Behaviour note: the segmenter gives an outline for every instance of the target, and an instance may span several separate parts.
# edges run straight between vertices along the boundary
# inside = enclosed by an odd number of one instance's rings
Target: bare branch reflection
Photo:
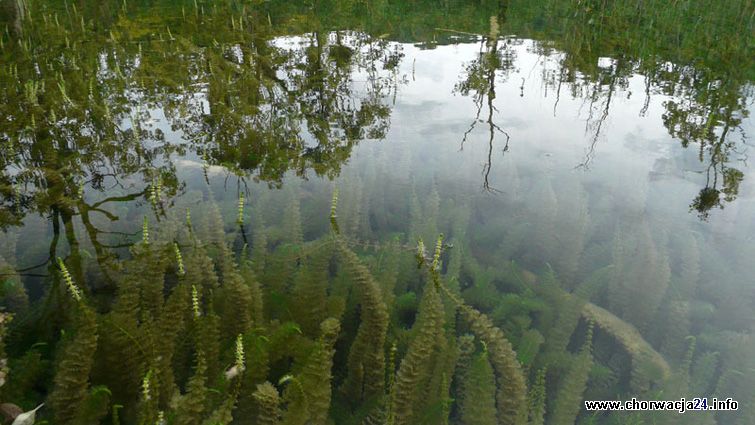
[[[473,102],[477,106],[475,116],[467,131],[463,135],[460,145],[462,151],[466,142],[475,129],[478,123],[486,123],[488,128],[488,147],[486,161],[483,166],[482,172],[483,180],[483,190],[496,193],[501,191],[491,185],[490,178],[493,162],[493,154],[496,134],[501,134],[506,139],[500,153],[504,154],[509,150],[510,134],[495,122],[494,117],[498,111],[494,104],[496,97],[496,80],[499,71],[503,71],[504,76],[514,68],[515,58],[513,50],[509,44],[512,40],[505,39],[501,45],[499,21],[497,16],[491,16],[489,34],[481,39],[478,58],[467,65],[465,79],[456,85],[455,90],[464,95],[472,95]],[[484,108],[487,108],[487,119],[483,121],[480,117]]]

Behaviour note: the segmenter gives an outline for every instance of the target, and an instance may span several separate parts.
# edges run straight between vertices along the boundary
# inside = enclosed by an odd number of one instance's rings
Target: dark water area
[[[755,418],[755,173],[750,160],[755,123],[749,114],[755,97],[754,6],[751,1],[462,1],[458,0],[266,1],[84,1],[0,0],[0,404],[6,423],[21,424],[19,413],[43,405],[28,424],[645,424],[752,425]],[[598,411],[586,409],[585,400],[727,400],[716,409],[689,411]]]

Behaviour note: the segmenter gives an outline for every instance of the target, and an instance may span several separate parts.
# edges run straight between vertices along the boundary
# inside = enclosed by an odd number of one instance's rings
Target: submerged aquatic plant
[[[340,236],[336,241],[343,265],[350,274],[360,294],[361,308],[361,321],[354,340],[349,350],[347,365],[348,374],[342,388],[347,397],[357,403],[382,395],[385,383],[385,358],[384,347],[389,321],[388,310],[382,298],[381,290],[370,273]]]
[[[335,351],[333,347],[340,332],[340,322],[334,318],[328,318],[321,323],[321,331],[320,336],[309,356],[306,360],[300,373],[290,379],[296,384],[288,386],[284,394],[284,398],[287,402],[287,407],[283,417],[283,424],[299,424],[326,425],[328,420],[328,413],[331,402],[331,390],[330,385]]]
[[[81,302],[81,292],[78,286],[74,283],[73,279],[64,262],[59,256],[57,261],[61,271],[62,276],[67,288],[71,295],[77,302]]]
[[[532,383],[528,397],[529,406],[528,407],[528,425],[543,425],[545,422],[547,396],[546,389],[546,368],[541,368],[536,373],[534,382]]]
[[[431,377],[433,371],[432,356],[439,339],[443,338],[442,332],[444,322],[442,301],[434,285],[426,285],[415,326],[416,333],[410,344],[397,372],[390,400],[391,405],[392,423],[398,425],[415,423],[420,413],[417,408],[422,405],[422,387]]]
[[[243,370],[245,366],[245,360],[243,340],[243,335],[239,334],[236,339],[235,348],[235,365],[239,370]]]
[[[431,269],[433,273],[439,273],[440,269],[440,258],[443,245],[443,234],[440,234],[437,239],[433,259]]]
[[[199,318],[201,314],[199,298],[199,294],[196,286],[192,285],[191,289],[192,309],[193,314],[194,318]]]
[[[146,215],[143,219],[142,234],[142,242],[145,246],[150,244],[149,243],[149,223],[147,218]]]
[[[493,369],[489,361],[487,348],[483,347],[483,351],[476,355],[469,368],[464,386],[465,390],[464,403],[460,406],[461,420],[463,424],[488,425],[498,424],[495,400],[495,379]]]
[[[183,261],[180,249],[177,243],[174,243],[174,250],[176,259],[177,267],[178,268],[177,273],[179,276],[183,276],[185,273]]]
[[[511,344],[505,337],[502,331],[494,325],[488,317],[477,310],[469,306],[441,283],[438,273],[433,273],[434,286],[438,289],[456,305],[465,321],[469,324],[472,331],[487,347],[490,354],[489,358],[494,370],[496,385],[496,405],[498,421],[505,424],[523,424],[526,420],[526,394],[527,388],[524,376]]]
[[[338,194],[338,189],[336,186],[333,191],[331,203],[330,214],[330,218],[331,228],[335,234],[339,234],[340,232],[337,220],[337,216]]]
[[[333,220],[337,218],[338,195],[338,189],[336,186],[333,191],[332,196],[330,212],[330,219]]]
[[[149,369],[142,380],[142,384],[141,395],[143,400],[148,401],[152,398],[151,393],[150,386],[151,386],[150,382],[152,379],[152,369]]]
[[[557,425],[567,425],[574,424],[581,409],[581,404],[584,392],[586,388],[593,362],[592,349],[593,323],[591,320],[588,324],[587,334],[583,345],[578,355],[574,358],[568,371],[564,377],[553,401],[553,410],[550,416],[550,422]]]
[[[61,259],[57,259],[68,293],[77,301],[61,347],[59,365],[48,400],[56,423],[77,424],[84,420],[83,411],[93,412],[94,424],[107,414],[109,404],[124,406],[118,414],[124,421],[159,422],[187,424],[314,424],[341,423],[341,415],[362,415],[364,422],[399,425],[416,423],[543,424],[546,416],[555,423],[574,423],[594,365],[591,322],[630,354],[637,382],[655,365],[663,372],[662,357],[627,323],[587,301],[613,273],[611,266],[601,269],[570,293],[562,289],[552,270],[535,278],[514,273],[512,279],[537,279],[536,287],[518,286],[522,298],[538,296],[549,304],[550,316],[535,308],[533,313],[545,325],[556,321],[542,346],[542,334],[533,327],[522,326],[518,334],[504,334],[498,317],[471,307],[447,279],[441,261],[445,245],[443,235],[437,237],[432,259],[428,259],[421,240],[416,249],[422,272],[415,270],[410,249],[394,242],[361,251],[343,235],[334,234],[304,244],[294,251],[256,251],[276,263],[293,262],[293,272],[272,297],[270,287],[259,285],[245,247],[240,258],[225,244],[225,235],[210,227],[189,235],[158,235],[150,242],[132,247],[133,260],[124,261],[117,296],[111,312],[102,315],[91,308]],[[415,319],[406,326],[392,316],[408,310],[396,307],[395,279],[412,279],[407,285],[422,297],[409,308]],[[590,322],[582,349],[569,354],[570,341],[582,318]],[[474,264],[462,258],[458,270],[447,267],[454,280],[464,280]],[[109,363],[118,357],[128,370],[141,372],[135,379],[123,370],[107,373]],[[553,367],[546,386],[546,366],[556,358],[562,361]],[[220,221],[218,210],[210,206],[211,224]],[[687,355],[687,371],[694,360],[694,353]],[[183,237],[191,238],[192,244],[178,245]],[[532,369],[530,389],[524,376]],[[262,262],[261,272],[269,274],[271,269]],[[93,384],[106,384],[111,390],[98,389]],[[482,280],[484,273],[477,271],[474,277]],[[457,337],[457,331],[475,334]],[[515,353],[510,338],[521,351]],[[492,283],[485,291],[497,291]],[[213,242],[202,243],[203,235]]]
[[[77,423],[77,417],[85,411],[84,406],[86,404],[89,391],[90,375],[95,359],[98,340],[98,326],[95,312],[84,303],[78,290],[65,270],[63,274],[73,298],[77,301],[72,337],[66,339],[62,347],[52,389],[49,396],[49,402],[53,409],[56,422],[64,425]]]
[[[186,208],[185,221],[186,225],[190,232],[193,232],[193,228],[191,218],[191,210],[188,208]]]
[[[267,381],[258,385],[256,390],[253,395],[256,406],[256,414],[254,423],[262,425],[280,425],[281,411],[280,403],[281,404],[279,392],[271,383]]]
[[[418,268],[421,268],[424,264],[426,260],[426,255],[427,255],[425,246],[423,240],[420,238],[417,243],[416,254],[415,256],[417,261]]]
[[[240,191],[239,195],[237,213],[237,219],[236,221],[238,226],[243,226],[244,222],[244,193]]]
[[[158,205],[158,194],[157,185],[155,181],[153,179],[153,183],[150,186],[149,192],[149,196],[150,204],[151,202],[153,208],[156,210]]]

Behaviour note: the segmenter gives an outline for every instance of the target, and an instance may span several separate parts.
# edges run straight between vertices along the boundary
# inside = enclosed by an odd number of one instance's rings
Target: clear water
[[[184,423],[180,412],[198,367],[201,327],[182,329],[172,363],[175,385],[164,384],[160,361],[147,358],[108,374],[107,323],[126,291],[123,286],[142,257],[144,217],[155,245],[177,243],[186,258],[194,258],[185,223],[188,209],[222,281],[213,307],[222,324],[214,338],[222,351],[216,373],[232,363],[234,333],[223,323],[233,313],[222,288],[231,288],[223,255],[251,261],[265,311],[240,328],[250,360],[261,350],[271,360],[235,388],[234,379],[206,372],[207,397],[199,417],[214,423],[264,423],[252,391],[267,380],[281,393],[282,423],[542,423],[656,423],[751,424],[755,415],[755,321],[755,170],[749,161],[752,121],[752,5],[711,12],[685,29],[671,24],[690,15],[670,7],[657,12],[658,25],[678,38],[663,41],[644,27],[634,34],[611,19],[629,10],[617,1],[611,12],[585,5],[500,5],[374,3],[370,20],[355,7],[256,4],[111,4],[90,10],[39,2],[3,35],[0,137],[2,157],[0,213],[4,308],[15,316],[6,329],[7,384],[0,388],[2,400],[28,410],[49,399],[38,415],[51,423]],[[331,258],[320,292],[328,314],[302,296],[318,254],[335,239],[350,247],[378,283],[390,319],[383,344],[385,388],[371,398],[350,393],[352,354],[367,304],[341,250]],[[56,397],[68,334],[79,335],[85,327],[69,311],[59,256],[98,316],[100,341],[83,384],[87,395],[108,387],[108,399]],[[486,315],[511,344],[527,388],[516,419],[494,402],[509,389],[494,359],[501,352],[480,334],[467,352],[463,335],[476,333],[462,312],[469,306]],[[586,412],[583,400],[734,398],[738,411],[671,413]],[[308,354],[328,340],[311,317],[339,319],[341,328],[330,352],[331,389],[322,417],[302,405],[312,398]],[[433,278],[441,279],[445,319],[423,364],[433,366],[414,382],[404,366],[419,355],[423,332],[430,332]],[[425,243],[428,269],[439,234],[443,236],[436,270],[417,270],[417,241]],[[713,28],[721,46],[690,49],[685,41]],[[165,270],[165,299],[181,278],[172,259]],[[154,372],[160,396],[136,394]],[[302,335],[277,346],[287,323]],[[35,355],[43,362],[27,377],[21,373]],[[118,379],[134,383],[133,393],[113,388]],[[101,412],[90,416],[67,414],[63,407]],[[428,395],[423,398],[401,386],[402,378]],[[227,401],[232,415],[218,420]],[[215,204],[223,221],[211,221]],[[138,321],[145,328],[151,323],[141,312]],[[719,28],[722,20],[739,32]]]

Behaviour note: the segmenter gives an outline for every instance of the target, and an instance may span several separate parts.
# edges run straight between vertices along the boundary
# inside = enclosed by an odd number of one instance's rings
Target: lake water
[[[755,169],[749,159],[754,122],[753,5],[735,0],[715,9],[693,0],[682,4],[614,2],[375,1],[357,2],[105,2],[94,4],[28,1],[4,3],[0,74],[0,304],[3,308],[0,397],[9,418],[40,405],[37,424],[751,424],[755,422]],[[585,400],[694,400],[685,409],[732,398],[715,409],[685,412],[589,411]]]

